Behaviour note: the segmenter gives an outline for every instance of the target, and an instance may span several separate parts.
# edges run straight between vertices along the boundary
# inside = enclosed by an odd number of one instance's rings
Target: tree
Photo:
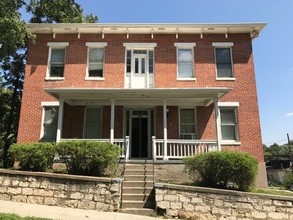
[[[2,156],[4,168],[10,166],[7,154],[8,150],[11,144],[16,142],[19,116],[24,74],[26,58],[26,46],[29,39],[34,37],[26,31],[26,25],[24,21],[21,21],[21,15],[18,11],[21,7],[25,5],[28,12],[33,15],[29,22],[38,23],[79,23],[84,22],[93,23],[97,22],[98,17],[91,14],[85,16],[83,10],[80,5],[75,2],[75,0],[27,0],[27,4],[24,0],[0,0],[0,86],[0,148],[0,156]]]
[[[25,43],[28,35],[26,30],[26,26],[25,22],[20,20],[21,15],[18,11],[24,4],[23,0],[1,0],[0,3],[0,45],[1,43],[0,50],[0,62],[7,56],[14,54],[16,50],[20,48],[25,46]]]
[[[98,21],[98,17],[91,14],[87,15],[84,15],[84,12],[80,5],[73,0],[30,0],[26,7],[27,11],[32,14],[32,18],[30,20],[31,23],[94,23]]]

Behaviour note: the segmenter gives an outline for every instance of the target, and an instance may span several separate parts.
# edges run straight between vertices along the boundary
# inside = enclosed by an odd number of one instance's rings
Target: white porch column
[[[217,143],[218,151],[221,151],[221,125],[220,114],[220,110],[218,106],[218,100],[219,99],[215,98],[213,100],[214,105],[215,117],[216,133],[217,139]]]
[[[164,154],[164,160],[168,159],[167,158],[167,100],[165,100],[167,99],[163,100],[163,128],[164,128],[163,132],[164,130],[163,134],[163,138]]]
[[[111,115],[110,130],[110,142],[113,143],[114,141],[114,129],[115,123],[114,125],[115,121],[115,100],[113,99],[111,99]]]
[[[58,119],[57,127],[56,142],[60,142],[63,126],[63,115],[64,103],[64,99],[59,99],[59,104]]]

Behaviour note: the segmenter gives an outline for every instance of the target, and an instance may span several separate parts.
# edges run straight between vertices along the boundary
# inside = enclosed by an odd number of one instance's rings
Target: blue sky
[[[247,0],[243,1],[227,0],[180,0],[150,0],[146,1],[136,0],[76,0],[84,9],[86,14],[91,13],[99,16],[99,23],[218,23],[241,22],[267,22],[268,24],[259,37],[253,41],[254,56],[261,124],[263,143],[269,145],[276,143],[281,144],[286,142],[286,134],[289,133],[291,139],[293,139],[293,34],[293,0],[274,1],[262,0]],[[24,19],[28,20],[28,15],[24,15]]]

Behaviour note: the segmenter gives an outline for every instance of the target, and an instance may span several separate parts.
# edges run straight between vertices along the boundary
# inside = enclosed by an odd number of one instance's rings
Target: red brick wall
[[[226,39],[224,35],[205,35],[201,40],[199,35],[179,35],[178,39],[173,35],[155,35],[152,40],[150,34],[144,35],[130,35],[128,40],[125,35],[106,35],[103,40],[100,35],[90,35],[82,34],[79,40],[76,35],[57,35],[54,40],[51,34],[39,34],[36,39],[35,44],[30,43],[28,53],[20,122],[19,126],[18,143],[38,141],[41,127],[42,101],[57,101],[44,92],[44,88],[68,87],[91,88],[124,88],[125,48],[122,43],[133,42],[141,42],[158,43],[154,50],[155,64],[155,88],[187,88],[210,87],[228,87],[233,90],[219,101],[239,102],[238,115],[241,146],[224,147],[222,148],[244,151],[252,154],[263,162],[263,157],[256,89],[251,40],[249,34],[232,34]],[[45,81],[49,47],[46,42],[70,42],[66,52],[65,81]],[[87,57],[87,51],[86,42],[107,42],[105,49],[104,81],[86,81],[85,77]],[[195,42],[194,55],[196,81],[180,81],[176,80],[177,75],[176,52],[175,42]],[[232,52],[235,81],[217,81],[214,53],[212,42],[233,42]],[[197,107],[197,115],[199,136],[204,139],[215,138],[214,114],[211,107]],[[168,138],[176,138],[178,134],[177,121],[171,121],[170,118],[176,119],[173,113],[177,111],[177,107],[171,107],[169,114],[168,123],[169,129]],[[103,137],[109,137],[109,107],[104,107],[103,112]],[[156,129],[158,138],[162,137],[161,107],[157,107],[157,120]],[[116,120],[115,125],[119,127],[115,133],[116,138],[122,136],[123,124]],[[116,109],[116,119],[123,118],[121,107]],[[78,136],[78,131],[71,131]]]

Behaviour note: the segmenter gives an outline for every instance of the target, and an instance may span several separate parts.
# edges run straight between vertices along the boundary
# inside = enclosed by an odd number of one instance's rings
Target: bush
[[[55,154],[55,145],[51,143],[30,143],[26,144],[13,144],[9,149],[9,153],[15,161],[19,162],[19,166],[21,170],[32,171],[46,171],[46,169],[52,167],[53,161]]]
[[[287,189],[292,190],[293,190],[293,173],[292,168],[287,168],[289,169],[285,169],[284,172],[284,185]]]
[[[189,157],[184,160],[185,164],[185,169],[189,174],[189,175],[196,185],[199,185],[209,187],[229,189],[235,189],[244,191],[248,191],[249,187],[253,185],[257,171],[258,165],[258,161],[253,157],[248,154],[244,153],[234,152],[212,152],[203,154],[197,156]]]
[[[112,144],[108,142],[84,141],[73,141],[69,142],[61,142],[57,144],[57,152],[60,157],[65,163],[69,174],[79,175],[100,176],[105,176],[105,171],[107,168],[112,169],[117,165],[120,153],[120,148],[116,145]]]

